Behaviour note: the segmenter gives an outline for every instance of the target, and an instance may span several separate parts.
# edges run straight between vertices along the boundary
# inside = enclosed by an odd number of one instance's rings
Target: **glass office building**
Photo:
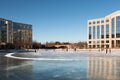
[[[113,14],[108,15],[103,18],[94,19],[90,20],[88,20],[88,47],[91,48],[120,48],[120,11],[116,11],[116,12],[111,13]]]
[[[5,45],[9,43],[9,44],[13,44],[15,47],[16,48],[22,49],[23,47],[23,49],[26,48],[32,48],[32,25],[30,24],[26,24],[22,23],[14,22],[13,21],[2,18],[0,18],[0,45]]]

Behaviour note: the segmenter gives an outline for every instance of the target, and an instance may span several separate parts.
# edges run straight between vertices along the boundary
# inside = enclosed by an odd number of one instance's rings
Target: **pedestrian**
[[[98,52],[100,52],[100,49],[98,49]]]
[[[68,48],[65,50],[68,51]]]
[[[76,48],[74,48],[74,51],[76,51]]]
[[[108,49],[106,47],[106,55],[108,53]]]
[[[36,50],[35,51],[36,53]]]
[[[109,47],[109,53],[111,53],[111,49]]]

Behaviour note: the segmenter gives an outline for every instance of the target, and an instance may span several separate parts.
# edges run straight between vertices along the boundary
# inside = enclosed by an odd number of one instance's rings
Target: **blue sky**
[[[33,26],[33,40],[36,41],[40,42],[44,42],[48,41],[48,42],[52,41],[56,41],[67,42],[67,41],[72,42],[83,41],[87,41],[87,20],[91,19],[100,18],[105,16],[115,11],[120,10],[120,0],[0,0],[0,17],[12,20],[16,22],[20,22],[32,24]]]

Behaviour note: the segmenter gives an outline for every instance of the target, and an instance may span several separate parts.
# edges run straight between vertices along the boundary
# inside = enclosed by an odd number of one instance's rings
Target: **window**
[[[100,28],[101,27],[97,26],[97,39],[101,38],[100,37]]]
[[[102,20],[101,23],[104,23],[104,20]]]
[[[96,36],[95,35],[96,33],[95,26],[93,26],[93,38],[94,40]]]
[[[96,22],[93,22],[94,25]]]
[[[109,22],[109,20],[106,20],[106,22]]]
[[[101,43],[104,43],[104,41],[101,41]]]
[[[101,45],[101,48],[104,48],[104,45]]]
[[[109,48],[109,45],[106,45],[106,48]]]
[[[97,43],[100,43],[100,41],[97,41]]]
[[[93,49],[94,48],[97,46],[93,45]]]
[[[90,26],[89,29],[89,39],[93,38],[92,37],[92,35],[91,32],[92,34],[91,28]]]
[[[91,45],[89,45],[89,48],[91,48]]]
[[[91,22],[89,22],[89,25],[91,25]]]
[[[97,21],[97,25],[98,24],[101,22]]]
[[[101,37],[103,40],[104,36],[104,25],[101,25]]]
[[[116,40],[116,47],[120,47],[120,40]]]
[[[97,48],[100,48],[100,45],[97,45]]]
[[[0,25],[5,26],[6,26],[5,23],[5,21],[0,21]]]
[[[91,41],[88,42],[91,43]]]
[[[107,40],[106,43],[109,43],[109,40]]]
[[[12,23],[9,23],[8,26],[11,27],[12,25]]]
[[[112,40],[112,48],[114,48],[114,40]]]
[[[109,38],[109,24],[106,24],[106,38]]]
[[[116,19],[116,38],[120,38],[120,16],[117,16]]]
[[[115,36],[114,31],[115,26],[114,28],[115,21],[114,20],[116,19],[112,18],[112,38],[116,37]]]

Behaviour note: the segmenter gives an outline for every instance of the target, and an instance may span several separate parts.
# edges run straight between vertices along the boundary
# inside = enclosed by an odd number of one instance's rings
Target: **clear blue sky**
[[[0,17],[1,17],[12,20],[18,22],[28,23],[33,25],[33,40],[35,40],[39,42],[54,41],[59,41],[63,42],[63,41],[67,42],[67,41],[71,42],[82,41],[87,41],[87,20],[90,19],[98,18],[103,17],[115,11],[120,10],[120,0],[0,0]]]

